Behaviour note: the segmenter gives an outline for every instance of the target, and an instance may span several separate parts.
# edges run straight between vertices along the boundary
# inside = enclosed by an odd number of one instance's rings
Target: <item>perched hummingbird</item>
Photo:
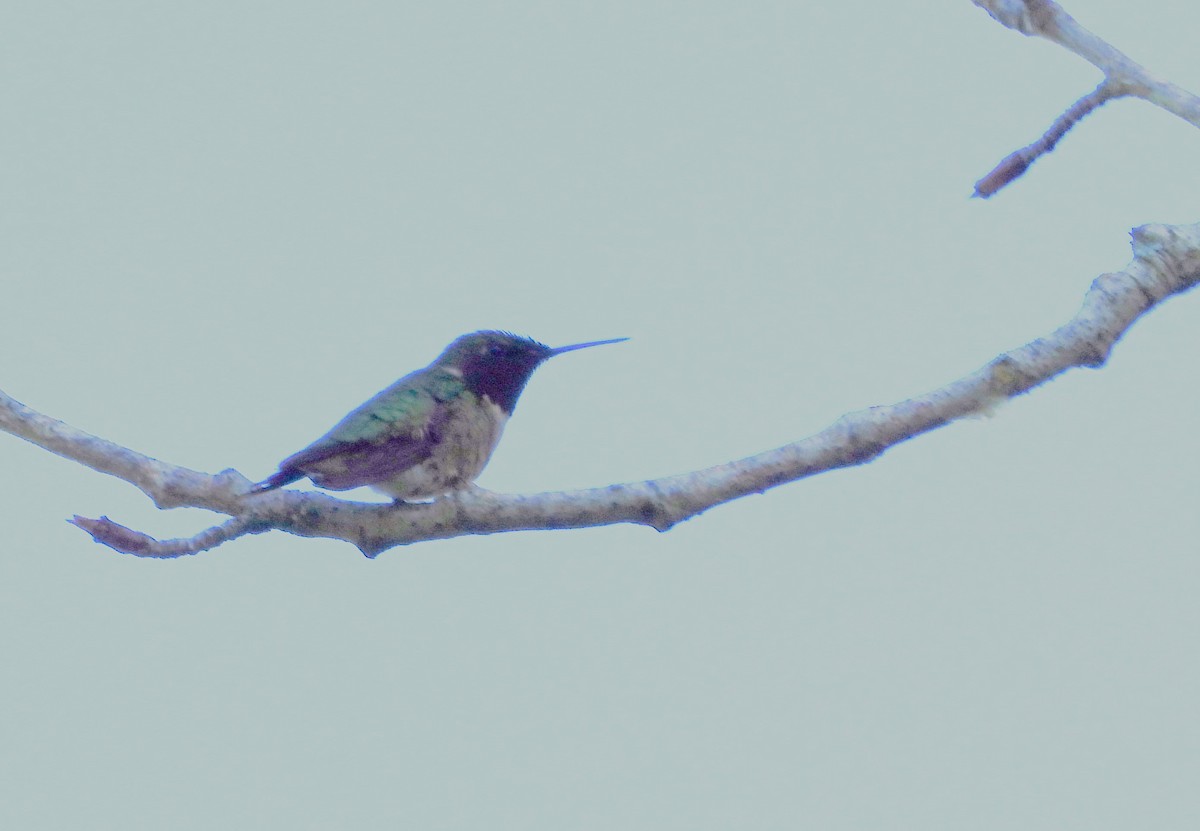
[[[448,346],[433,363],[402,378],[348,414],[324,436],[280,463],[278,471],[253,487],[251,494],[271,490],[306,477],[323,489],[344,490],[366,485],[400,500],[426,498],[469,487],[486,466],[521,393],[536,367],[549,358],[569,351],[628,340],[621,338],[552,348],[531,339],[496,331],[482,331],[461,336]]]

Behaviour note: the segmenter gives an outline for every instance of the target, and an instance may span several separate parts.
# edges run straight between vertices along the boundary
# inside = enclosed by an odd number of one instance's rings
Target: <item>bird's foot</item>
[[[448,498],[457,503],[461,503],[464,497],[475,498],[484,497],[494,492],[471,483],[461,488],[450,491],[441,498]]]

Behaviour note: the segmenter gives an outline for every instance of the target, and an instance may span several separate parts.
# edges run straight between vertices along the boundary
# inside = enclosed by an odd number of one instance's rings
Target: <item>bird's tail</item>
[[[281,469],[266,479],[256,484],[249,490],[248,494],[256,494],[276,489],[296,481],[304,477],[303,473],[294,469]]]

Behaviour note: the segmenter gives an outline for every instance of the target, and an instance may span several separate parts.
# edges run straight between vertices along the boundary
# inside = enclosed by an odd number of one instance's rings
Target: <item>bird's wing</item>
[[[323,437],[283,461],[275,478],[293,480],[306,476],[319,486],[333,490],[343,490],[385,481],[426,460],[440,441],[449,413],[448,401],[459,391],[453,388],[462,381],[447,372],[427,383],[416,386],[402,379],[349,414]]]

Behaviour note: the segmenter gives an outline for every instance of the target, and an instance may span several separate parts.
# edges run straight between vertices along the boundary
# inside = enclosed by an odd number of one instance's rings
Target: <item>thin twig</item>
[[[68,521],[90,534],[95,542],[105,545],[119,552],[142,557],[166,559],[197,554],[249,533],[259,533],[271,529],[255,525],[247,517],[236,517],[188,538],[160,540],[117,523],[104,516],[97,519],[90,519],[77,515]]]
[[[1094,90],[1081,98],[1065,112],[1059,116],[1043,136],[1033,143],[1011,154],[1003,160],[988,174],[975,184],[974,197],[987,198],[1023,174],[1037,158],[1051,151],[1062,137],[1084,117],[1108,101],[1124,94],[1106,80]]]

